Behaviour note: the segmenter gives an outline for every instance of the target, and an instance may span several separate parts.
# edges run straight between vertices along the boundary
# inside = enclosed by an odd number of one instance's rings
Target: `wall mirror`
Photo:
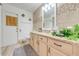
[[[43,5],[42,8],[42,30],[53,30],[54,29],[56,25],[55,26],[56,22],[56,4],[52,3],[47,3]]]

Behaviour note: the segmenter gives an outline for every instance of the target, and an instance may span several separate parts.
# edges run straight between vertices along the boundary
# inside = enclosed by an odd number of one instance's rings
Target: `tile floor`
[[[4,52],[3,54],[2,52],[2,56],[38,56],[38,55],[29,44],[25,44],[21,45],[19,44],[15,44],[17,45],[14,45],[6,47],[5,51]]]
[[[13,53],[13,56],[38,56],[38,55],[28,43],[27,45],[25,45],[21,47],[15,49]]]

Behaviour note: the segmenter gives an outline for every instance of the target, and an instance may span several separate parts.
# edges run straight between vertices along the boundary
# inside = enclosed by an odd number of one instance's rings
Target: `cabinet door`
[[[74,44],[73,47],[73,55],[75,56],[79,56],[79,44]]]
[[[53,56],[53,48],[48,46],[48,56]]]
[[[51,56],[66,56],[66,55],[59,51],[51,47],[49,47],[48,50],[48,55]]]
[[[34,37],[34,36],[35,35],[31,34],[30,44],[33,48],[34,42],[33,41]]]
[[[35,35],[34,38],[34,49],[38,54],[38,35]]]
[[[39,42],[39,55],[42,56],[47,56],[47,45],[40,41]]]

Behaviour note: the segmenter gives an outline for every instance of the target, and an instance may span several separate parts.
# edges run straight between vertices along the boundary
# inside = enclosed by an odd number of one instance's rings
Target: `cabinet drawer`
[[[62,53],[62,52],[55,49],[53,49],[53,56],[66,56],[66,55]]]
[[[54,47],[49,47],[48,45],[48,55],[51,56],[67,56],[65,54],[60,51],[53,48]]]
[[[39,36],[39,40],[45,43],[47,43],[47,38],[43,36]]]
[[[72,45],[70,44],[59,41],[51,39],[49,39],[48,42],[51,46],[60,51],[66,54],[67,55],[72,55]]]

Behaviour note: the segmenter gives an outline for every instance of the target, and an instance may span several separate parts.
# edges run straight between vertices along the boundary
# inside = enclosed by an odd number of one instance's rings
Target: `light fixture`
[[[42,7],[43,11],[47,12],[47,8],[45,8],[44,6]]]
[[[56,4],[51,4],[51,7],[54,7],[55,5]]]
[[[49,5],[52,5],[54,3],[49,3]]]
[[[42,7],[43,11],[47,12],[49,10],[55,6],[55,4],[51,3],[47,4],[46,4]]]
[[[47,4],[45,4],[45,8],[48,8],[49,5]]]

